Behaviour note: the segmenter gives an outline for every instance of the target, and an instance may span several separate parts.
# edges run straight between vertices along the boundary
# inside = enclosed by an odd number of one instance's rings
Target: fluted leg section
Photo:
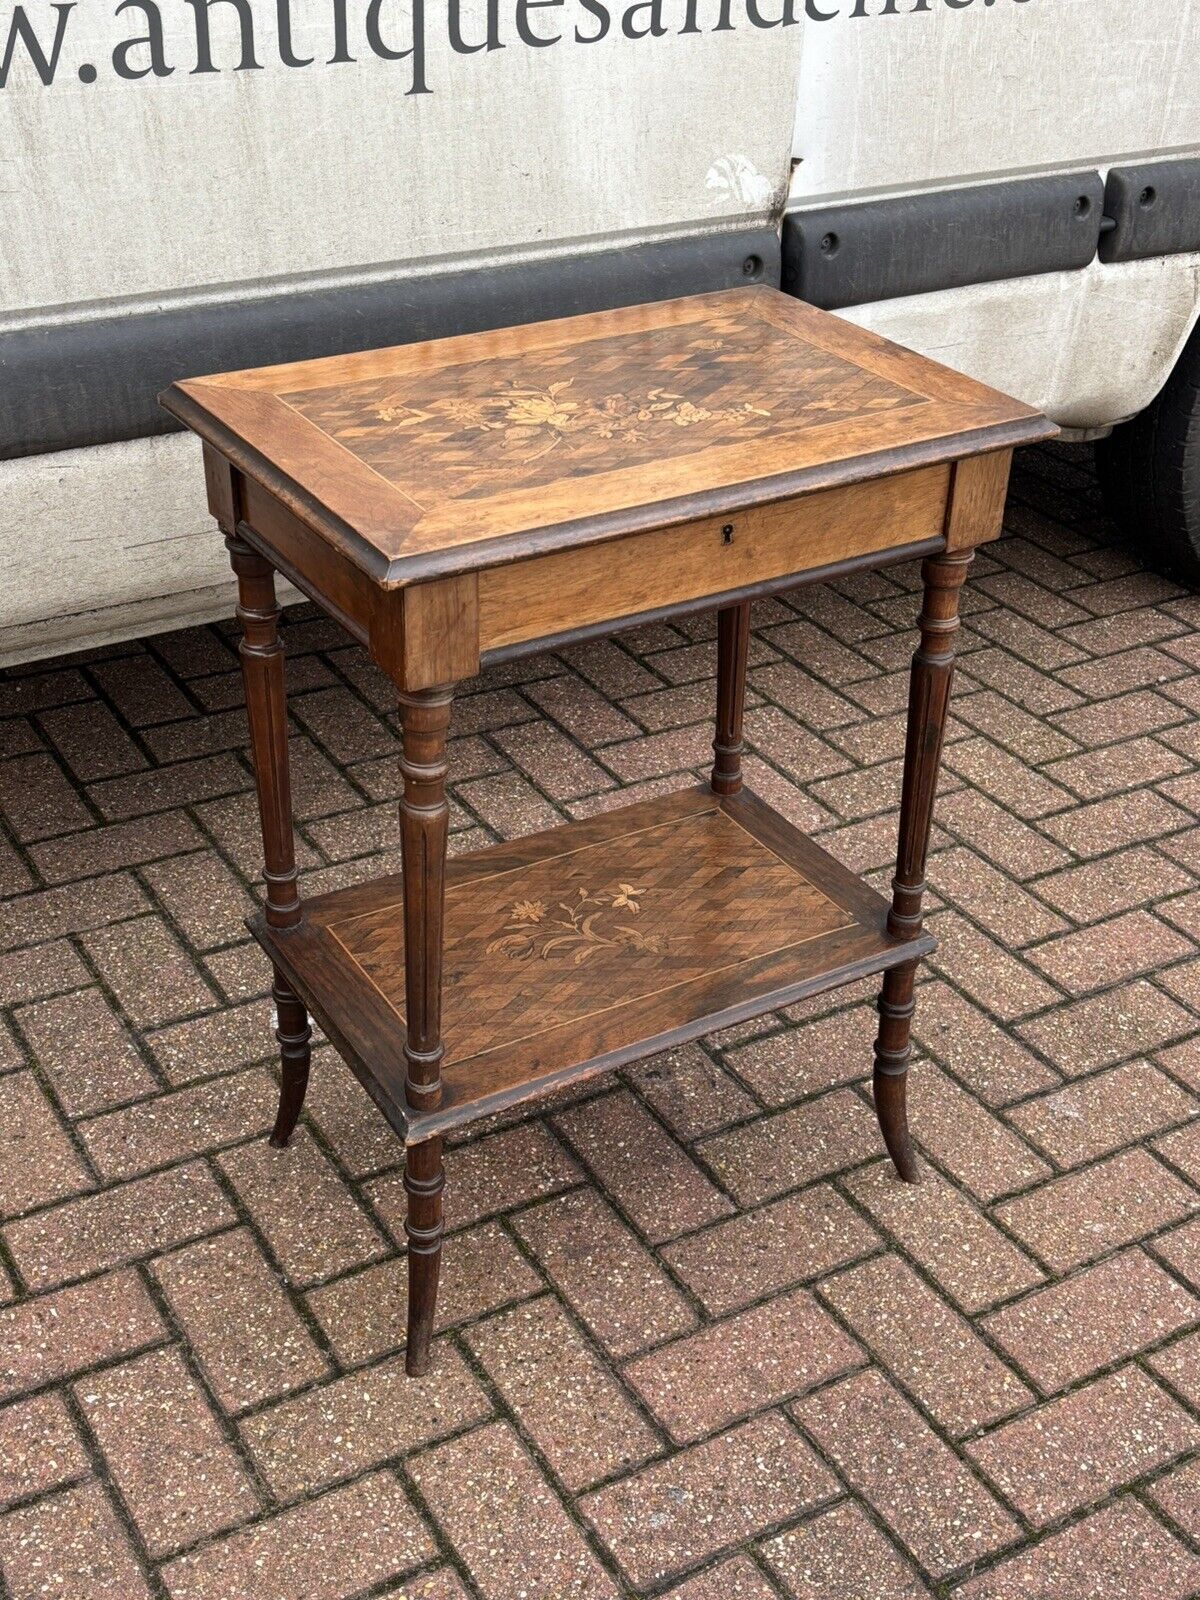
[[[269,563],[234,533],[225,534],[240,593],[237,614],[244,630],[239,648],[264,849],[267,923],[274,928],[289,928],[300,921],[302,913],[298,894],[291,801],[283,647],[278,634],[279,609],[274,592],[274,573]],[[273,989],[282,1069],[281,1104],[270,1140],[277,1148],[287,1145],[303,1105],[309,1072],[311,1030],[305,1006],[291,990],[281,972],[275,968]]]
[[[405,1226],[408,1256],[408,1301],[406,1369],[411,1376],[422,1376],[428,1371],[439,1281],[443,1233],[442,1193],[444,1185],[442,1138],[437,1137],[408,1148],[404,1179],[408,1202]]]
[[[897,863],[887,928],[896,938],[913,938],[921,931],[925,866],[952,679],[960,593],[972,555],[970,550],[928,558],[923,564],[924,598],[919,624],[921,639],[912,663]],[[916,962],[887,971],[879,1003],[880,1029],[875,1045],[874,1100],[883,1137],[902,1180],[916,1183],[918,1173],[907,1124],[906,1083],[910,1056]]]
[[[441,1036],[441,1005],[446,847],[448,831],[446,742],[453,694],[448,688],[400,694],[403,795],[400,803],[406,967],[406,1100],[415,1111],[430,1111],[442,1103],[441,1063],[444,1052]],[[408,1324],[406,1366],[410,1375],[427,1372],[439,1278],[443,1227],[442,1214],[443,1167],[441,1138],[433,1138],[408,1148],[404,1181],[408,1199],[406,1230],[408,1245]]]
[[[282,1075],[280,1106],[269,1143],[276,1148],[285,1148],[293,1133],[303,1105],[309,1077],[311,1029],[305,1005],[290,991],[276,968],[276,980],[272,990],[277,1019],[276,1035],[280,1048]]]
[[[446,745],[452,698],[449,688],[400,694],[403,790],[400,807],[405,943],[407,1027],[405,1092],[409,1105],[420,1112],[436,1109],[441,1103],[440,1067],[444,1052],[440,1034],[446,849],[449,811],[446,795]]]
[[[719,795],[737,794],[742,789],[743,727],[747,660],[750,625],[750,604],[745,602],[718,611],[717,715],[711,788]]]

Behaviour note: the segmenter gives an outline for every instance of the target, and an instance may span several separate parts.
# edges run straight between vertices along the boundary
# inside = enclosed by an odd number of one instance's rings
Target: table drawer
[[[495,649],[730,591],[847,559],[939,537],[943,531],[952,468],[941,464],[870,482],[828,490],[727,516],[720,516],[508,564],[479,574],[479,648]]]

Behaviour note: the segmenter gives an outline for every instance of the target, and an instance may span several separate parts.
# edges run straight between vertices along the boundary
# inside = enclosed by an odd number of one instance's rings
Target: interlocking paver
[[[1074,1277],[1047,1286],[984,1319],[982,1327],[1047,1394],[1160,1341],[1200,1318],[1200,1301],[1150,1261],[1143,1251],[1132,1249]]]
[[[686,1299],[650,1254],[594,1191],[586,1190],[549,1201],[518,1218],[514,1229],[536,1256],[556,1288],[605,1347],[615,1355],[627,1355],[695,1326],[696,1316]]]
[[[110,1472],[150,1552],[159,1557],[242,1522],[261,1509],[258,1493],[177,1349],[158,1350],[77,1382],[74,1391],[77,1405],[106,1458]]]
[[[407,1382],[402,1361],[391,1360],[314,1387],[257,1413],[242,1423],[240,1432],[263,1477],[280,1500],[290,1500],[324,1485],[354,1475],[490,1417],[492,1405],[452,1348],[441,1348],[435,1377],[425,1383]]]
[[[92,827],[82,832],[56,838],[31,846],[30,854],[46,883],[56,884],[89,877],[100,871],[131,867],[170,856],[176,852],[203,845],[204,837],[184,811],[162,813],[99,829]]]
[[[737,1556],[668,1590],[666,1600],[778,1600],[778,1592],[747,1557]]]
[[[94,988],[36,1002],[18,1009],[14,1015],[64,1111],[72,1117],[94,1113],[156,1091],[157,1080],[139,1056],[130,1035],[101,992]]]
[[[619,1591],[512,1430],[505,1423],[496,1423],[430,1451],[413,1461],[410,1471],[422,1495],[470,1571],[482,1595],[492,1600],[523,1594],[530,1600],[619,1600]]]
[[[1200,1102],[1147,1061],[1134,1061],[1076,1082],[1056,1092],[1026,1102],[1009,1112],[1011,1122],[1062,1167],[1072,1167],[1200,1115]]]
[[[8,1225],[2,1235],[26,1283],[33,1289],[51,1288],[98,1271],[155,1254],[236,1221],[236,1214],[204,1163],[191,1163],[77,1199]]]
[[[628,1069],[627,1078],[680,1139],[691,1140],[719,1130],[755,1111],[755,1102],[728,1073],[697,1045],[686,1045],[653,1057]]]
[[[837,1481],[790,1424],[777,1413],[770,1413],[640,1471],[581,1500],[582,1512],[636,1589],[685,1571],[723,1548],[759,1534],[836,1494]]]
[[[1200,1206],[1200,1194],[1178,1180],[1146,1150],[1139,1147],[1048,1183],[996,1208],[997,1218],[1038,1257],[1058,1272],[1065,1272],[1121,1246],[1130,1244],[1190,1214]]]
[[[149,1031],[144,1034],[145,1044],[165,1077],[174,1085],[182,1085],[204,1076],[220,1073],[273,1056],[272,1006],[267,999],[225,1009]]]
[[[795,1405],[793,1413],[859,1494],[868,1499],[888,1526],[927,1569],[940,1576],[977,1560],[1017,1539],[1020,1528],[992,1494],[876,1369],[850,1376]]]
[[[166,1255],[154,1264],[154,1274],[209,1383],[221,1404],[231,1413],[287,1392],[327,1373],[328,1364],[254,1240],[243,1228]]]
[[[133,920],[83,935],[84,947],[135,1027],[153,1026],[213,1005],[214,996],[163,919],[153,916]]]
[[[90,1463],[61,1396],[55,1392],[9,1405],[0,1412],[0,1507],[53,1489],[73,1479],[88,1475]]]
[[[921,1087],[918,1111],[912,1119],[916,1137],[934,1159],[976,1197],[991,1202],[1000,1195],[1022,1188],[1051,1173],[1047,1163],[1001,1119],[982,1105],[939,1068],[923,1064],[916,1069]]]
[[[956,912],[947,910],[935,913],[929,920],[929,926],[939,940],[940,947],[930,962],[944,977],[955,980],[968,997],[986,1008],[1003,1021],[1009,1022],[1057,1002],[1060,997],[1029,965]]]
[[[474,1224],[495,1213],[551,1194],[582,1180],[580,1170],[548,1128],[543,1123],[526,1123],[482,1137],[446,1153],[445,1223],[448,1230]],[[363,1190],[395,1239],[402,1241],[406,1199],[401,1171],[366,1184]],[[394,1135],[387,1131],[392,1158],[398,1154]]]
[[[800,1096],[815,1093],[864,1076],[870,1070],[872,1045],[879,1023],[873,1006],[863,1006],[837,1012],[811,1023],[800,1032],[791,1029],[763,1037],[725,1053],[728,1064],[764,1103],[773,1107],[784,1106]]]
[[[279,1097],[274,1079],[263,1069],[234,1074],[161,1096],[150,1104],[107,1113],[79,1125],[80,1136],[90,1156],[106,1179],[112,1181],[164,1166],[194,1154],[252,1136],[272,1126]]]
[[[436,1554],[433,1542],[394,1476],[382,1471],[213,1542],[166,1565],[162,1575],[171,1600],[229,1600],[233,1596],[254,1596],[256,1600],[344,1600],[430,1560]]]
[[[762,1545],[762,1555],[786,1586],[786,1593],[794,1600],[879,1600],[918,1600],[929,1592],[909,1562],[853,1502],[844,1502]]]
[[[156,1308],[133,1270],[125,1269],[50,1294],[24,1299],[0,1310],[0,1399],[27,1392],[165,1339],[167,1332]]]
[[[1189,1462],[1158,1479],[1148,1491],[1150,1498],[1187,1533],[1195,1540],[1200,1538],[1200,1457],[1195,1457]]]
[[[0,1520],[0,1567],[12,1600],[151,1600],[152,1593],[131,1546],[101,1487],[93,1482],[73,1487],[14,1511]]]
[[[1029,960],[1071,995],[1082,995],[1179,960],[1195,952],[1192,942],[1148,912],[1132,911],[1095,926],[1054,938],[1028,953]]]
[[[1200,1122],[1191,1122],[1184,1128],[1180,1128],[1172,1133],[1164,1133],[1162,1138],[1154,1140],[1154,1149],[1180,1170],[1187,1174],[1194,1184],[1200,1184]]]
[[[159,901],[197,950],[239,939],[244,934],[244,921],[256,908],[256,903],[236,876],[213,849],[174,856],[146,867],[143,874]]]
[[[1026,1042],[1042,1052],[1063,1073],[1072,1077],[1160,1047],[1195,1031],[1196,1017],[1147,981],[1136,980],[1101,994],[1088,997],[1018,1025],[1016,1030]]]
[[[1000,1106],[1061,1082],[1057,1074],[989,1017],[980,1007],[966,1000],[943,981],[923,983],[913,1025],[914,1036],[918,1043],[988,1106]]]
[[[953,1435],[965,1435],[1014,1412],[1033,1400],[1033,1393],[988,1347],[968,1323],[899,1258],[891,1255],[876,1257],[821,1282],[820,1296],[836,1309],[877,1359],[920,1401],[938,1424]]]
[[[622,1384],[580,1334],[556,1300],[545,1297],[502,1313],[465,1333],[467,1343],[554,1472],[569,1490],[576,1492],[661,1452],[659,1433],[646,1421]]]
[[[1038,879],[1035,886],[1037,895],[1063,914],[1079,922],[1090,921],[1130,909],[1190,887],[1193,881],[1190,875],[1149,846],[1136,845],[1099,860],[1067,868]]]
[[[26,950],[13,950],[0,957],[0,1005],[19,1005],[26,1000],[39,1000],[45,995],[59,994],[63,989],[75,989],[91,981],[91,974],[66,939],[52,939],[44,944],[37,944]]]
[[[1162,1235],[1154,1241],[1153,1246],[1156,1255],[1194,1288],[1200,1291],[1200,1217],[1194,1217],[1191,1221]],[[1196,1204],[1200,1207],[1200,1196]]]
[[[927,1176],[917,1189],[900,1183],[888,1166],[881,1162],[847,1180],[847,1188],[961,1309],[971,1314],[1042,1282],[1044,1274],[1037,1264],[959,1191],[946,1182]]]
[[[432,1574],[416,1578],[388,1591],[391,1600],[471,1600],[456,1573],[444,1568]]]
[[[799,1290],[709,1326],[627,1364],[624,1375],[676,1441],[682,1443],[702,1437],[748,1413],[766,1408],[862,1364],[864,1353],[819,1306],[807,1290]]]
[[[447,1245],[432,1379],[404,1377],[403,1148],[331,1047],[318,1041],[302,1130],[286,1154],[265,1148],[278,1090],[268,967],[241,922],[260,894],[261,853],[233,623],[174,633],[0,679],[0,1495],[0,1591],[13,1600],[342,1600],[645,1594],[692,1600],[1183,1600],[1200,1590],[1195,1554],[1200,1370],[1200,687],[1200,600],[1143,572],[1132,552],[1108,544],[1084,447],[1059,447],[1017,460],[1006,537],[978,555],[963,600],[962,650],[928,876],[938,956],[920,975],[910,1107],[924,1178],[915,1190],[895,1180],[869,1106],[876,978],[679,1048],[448,1139]],[[685,787],[711,760],[715,619],[706,613],[489,669],[457,695],[450,748],[452,852]],[[754,604],[746,783],[887,894],[920,572],[913,563]],[[398,868],[395,691],[344,631],[303,606],[285,615],[298,862],[305,894]]]
[[[794,1109],[782,1111],[704,1141],[699,1147],[704,1158],[741,1205],[753,1205],[878,1153],[877,1128],[867,1106],[849,1090],[837,1090]]]
[[[405,1336],[406,1267],[402,1257],[394,1257],[307,1292],[306,1304],[343,1364],[356,1365],[403,1347]],[[498,1225],[488,1222],[481,1227],[456,1233],[447,1241],[435,1326],[440,1329],[475,1319],[489,1311],[534,1294],[545,1286]]]
[[[1200,1444],[1200,1426],[1139,1368],[1129,1366],[992,1431],[984,1439],[967,1445],[967,1452],[1014,1505],[1034,1524],[1046,1524],[1073,1510],[1096,1501],[1121,1484],[1140,1477]]]
[[[18,1215],[34,1207],[93,1187],[93,1180],[32,1072],[16,1072],[0,1077],[0,1217]]]
[[[636,1227],[650,1242],[661,1243],[725,1216],[734,1209],[730,1201],[641,1105],[628,1092],[616,1091],[559,1114],[554,1123]]]
[[[1146,1600],[1189,1600],[1200,1581],[1200,1559],[1169,1534],[1138,1502],[1126,1500],[1067,1527],[1026,1552],[1017,1553],[956,1591],[956,1600],[1080,1600],[1128,1600],[1133,1594]]]
[[[86,825],[94,819],[56,761],[49,754],[39,753],[7,760],[0,768],[0,812],[18,840],[28,842],[67,832]]]
[[[219,1166],[262,1232],[289,1281],[301,1286],[324,1280],[385,1253],[385,1243],[380,1233],[306,1130],[298,1130],[285,1154],[260,1141],[244,1145],[219,1157]]]
[[[662,1254],[675,1273],[703,1303],[711,1315],[720,1316],[771,1293],[786,1289],[866,1254],[880,1242],[877,1232],[827,1184],[821,1184],[731,1219],[664,1248]]]

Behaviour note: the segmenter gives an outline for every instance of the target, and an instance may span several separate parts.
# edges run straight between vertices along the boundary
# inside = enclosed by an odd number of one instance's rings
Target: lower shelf
[[[579,1079],[928,953],[935,945],[928,935],[901,942],[886,934],[886,901],[751,794],[723,798],[697,787],[452,860],[447,867],[443,1025],[443,1105],[435,1112],[416,1114],[404,1104],[404,939],[400,876],[396,875],[307,901],[301,924],[280,932],[254,917],[251,929],[396,1129],[411,1144]]]

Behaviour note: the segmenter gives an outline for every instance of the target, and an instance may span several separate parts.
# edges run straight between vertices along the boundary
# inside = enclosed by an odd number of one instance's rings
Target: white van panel
[[[937,0],[835,0],[813,0],[817,9],[839,15],[806,26],[789,203],[794,207],[1091,168],[1200,152],[1200,0],[975,0],[956,7]],[[1185,255],[962,288],[840,312],[1038,406],[1064,427],[1103,428],[1138,413],[1158,394],[1200,310],[1198,257]]]
[[[291,0],[294,53],[318,58],[311,68],[281,66],[270,0],[252,7],[261,71],[231,71],[238,58],[235,5],[215,4],[211,16],[217,73],[194,75],[193,7],[161,6],[170,76],[122,82],[106,67],[115,41],[146,31],[141,6],[114,23],[114,8],[72,8],[56,81],[45,87],[23,59],[0,94],[0,325],[48,324],[65,315],[111,315],[114,302],[141,307],[226,297],[247,298],[305,282],[355,282],[399,269],[430,273],[452,258],[457,268],[722,229],[778,215],[786,190],[803,28],[710,30],[722,13],[718,0],[700,0],[701,33],[629,40],[612,31],[600,45],[508,46],[491,54],[455,55],[447,47],[442,0],[429,0],[428,95],[406,95],[410,68],[357,50],[357,62],[328,65],[330,16],[339,0]],[[175,436],[0,462],[0,662],[13,662],[231,613],[227,555],[205,508],[197,443]],[[538,33],[572,29],[584,11],[528,10]],[[397,46],[412,0],[391,0],[380,14]],[[465,36],[483,39],[487,0],[463,5]],[[364,4],[349,0],[345,12],[361,35]],[[29,560],[33,548],[52,548],[54,564]],[[79,81],[84,63],[98,65],[96,82]]]
[[[0,96],[0,193],[7,196],[0,263],[0,314],[134,297],[171,298],[173,292],[326,275],[354,277],[385,265],[508,252],[543,255],[554,243],[670,234],[778,212],[786,187],[802,28],[760,29],[631,40],[612,34],[594,46],[565,40],[546,50],[514,44],[484,56],[451,53],[439,4],[429,4],[428,94],[405,94],[412,68],[362,53],[354,64],[329,64],[331,0],[293,0],[294,50],[317,64],[293,70],[280,65],[271,4],[253,6],[260,71],[231,71],[239,53],[235,7],[220,3],[212,9],[213,54],[224,70],[194,76],[196,42],[191,7],[163,6],[166,60],[181,63],[171,76],[122,82],[107,69],[95,84],[77,80],[79,63],[103,63],[117,40],[145,31],[140,8],[114,24],[111,8],[73,8],[58,77],[46,88],[23,61]],[[539,32],[572,28],[582,13],[550,10],[536,18]],[[407,5],[387,6],[387,32],[400,42]],[[482,39],[483,22],[463,25]]]
[[[1084,270],[965,287],[844,309],[839,315],[930,356],[1041,409],[1066,428],[1101,428],[1136,414],[1155,398],[1200,314],[1200,253],[1111,265],[1094,262]]]
[[[173,434],[100,447],[0,462],[0,501],[6,508],[0,547],[0,666],[233,614],[233,589],[227,553],[206,508],[199,442],[190,434]],[[31,560],[30,551],[53,549],[55,561]]]
[[[866,15],[853,16],[850,0],[813,0],[819,10],[839,12],[832,20],[808,23],[805,34],[794,154],[801,162],[792,182],[796,198],[860,196],[1021,174],[1112,164],[1120,159],[1200,148],[1200,0],[979,0],[954,9],[941,0],[926,0],[929,10],[914,11],[914,0],[900,0],[896,14],[880,15],[890,0],[858,0]]]

